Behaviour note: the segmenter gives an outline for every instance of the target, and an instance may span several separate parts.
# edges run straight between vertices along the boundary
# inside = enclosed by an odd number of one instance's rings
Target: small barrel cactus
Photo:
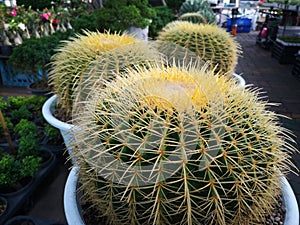
[[[82,75],[87,69],[91,61],[95,60],[100,55],[104,52],[129,44],[130,44],[142,41],[128,35],[122,35],[118,33],[112,34],[108,32],[104,33],[86,31],[83,35],[79,35],[63,42],[61,46],[57,49],[57,53],[52,57],[50,65],[51,65],[51,69],[48,75],[49,79],[49,83],[53,88],[53,93],[58,95],[58,100],[62,109],[66,111],[67,115],[71,115],[72,109],[74,89],[76,88]]]
[[[195,23],[205,23],[216,24],[216,18],[214,13],[211,7],[210,8],[210,3],[206,0],[186,0],[181,6],[178,12],[178,19],[180,20],[189,21]],[[200,14],[201,16],[198,15]]]
[[[238,61],[238,57],[241,52],[240,46],[231,35],[224,30],[215,25],[207,24],[197,24],[186,21],[173,21],[165,26],[159,34],[157,40],[168,42],[167,41],[175,43],[190,50],[200,57],[203,61],[210,62],[210,69],[216,68],[215,72],[219,72],[230,77],[234,71]]]
[[[285,129],[280,126],[276,114],[267,110],[268,104],[260,100],[258,91],[236,87],[236,83],[223,76],[217,76],[204,66],[200,68],[192,65],[177,67],[161,63],[151,63],[126,69],[123,75],[111,82],[103,80],[107,84],[105,89],[93,87],[89,98],[84,103],[84,109],[74,116],[76,149],[73,156],[77,159],[76,164],[80,166],[79,173],[83,198],[87,199],[108,224],[233,224],[254,223],[263,224],[265,214],[269,213],[280,191],[279,175],[284,174],[290,169],[289,152],[296,150],[285,142],[291,139]]]
[[[180,16],[186,13],[199,12],[197,11],[205,10],[209,10],[213,11],[212,10],[210,6],[210,3],[206,0],[186,0],[186,1],[182,3],[181,7],[180,7],[178,12],[178,16]]]
[[[214,15],[213,12],[207,11],[208,10],[203,10],[199,12],[187,13],[183,14],[177,19],[181,21],[186,21],[194,23],[202,23],[206,24],[207,23],[212,24],[216,24],[216,20]]]

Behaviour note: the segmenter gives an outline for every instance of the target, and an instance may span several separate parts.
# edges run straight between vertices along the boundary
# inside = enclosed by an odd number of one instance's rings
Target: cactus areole
[[[74,156],[79,167],[79,175],[84,199],[88,199],[99,213],[105,217],[108,224],[251,224],[262,224],[266,213],[270,212],[277,196],[280,194],[280,182],[278,174],[287,172],[291,164],[289,160],[289,152],[295,150],[284,141],[290,139],[286,132],[279,124],[277,115],[267,109],[269,104],[259,98],[256,90],[240,88],[232,81],[221,76],[215,76],[213,71],[209,72],[205,67],[200,69],[192,66],[175,67],[160,65],[151,65],[128,70],[124,76],[119,76],[103,90],[93,90],[93,98],[85,102],[85,109],[78,115],[74,115],[76,147]]]

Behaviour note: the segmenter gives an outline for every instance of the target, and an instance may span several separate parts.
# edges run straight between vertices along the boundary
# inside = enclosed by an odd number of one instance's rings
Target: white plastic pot
[[[78,206],[77,198],[77,194],[78,172],[77,174],[79,168],[76,166],[74,166],[71,171],[69,175],[65,186],[64,193],[64,208],[66,217],[68,224],[77,225],[85,225],[83,220]],[[286,210],[284,225],[299,225],[299,211],[297,201],[293,191],[291,187],[286,178],[283,175],[281,178],[283,199],[285,204]]]
[[[127,34],[133,35],[135,38],[140,39],[146,41],[148,41],[149,26],[148,26],[145,28],[139,28],[132,26],[128,28],[125,32]]]
[[[68,177],[66,183],[64,191],[64,208],[66,219],[68,224],[73,225],[85,225],[84,221],[83,220],[78,205],[77,196],[77,191],[78,175],[77,173],[79,168],[75,165],[70,172]]]
[[[54,95],[48,99],[44,104],[42,108],[42,113],[46,121],[51,125],[60,130],[60,132],[64,140],[65,145],[70,156],[72,154],[72,150],[73,148],[71,144],[73,139],[73,135],[72,128],[75,127],[71,124],[66,123],[59,120],[55,117],[54,116],[53,114],[55,110],[55,106],[57,101],[57,95]]]
[[[246,82],[243,77],[235,73],[233,73],[234,80],[235,79],[236,79],[238,86],[243,87],[246,85]]]

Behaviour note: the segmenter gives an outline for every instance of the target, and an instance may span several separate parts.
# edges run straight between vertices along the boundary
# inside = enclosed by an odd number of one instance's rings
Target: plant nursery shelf
[[[273,57],[278,60],[280,64],[292,64],[296,63],[296,55],[297,53],[300,49],[300,44],[296,43],[298,44],[288,43],[283,41],[279,39],[277,39],[274,43],[271,54],[272,56]]]
[[[0,71],[1,75],[2,83],[4,86],[18,86],[25,87],[32,83],[34,80],[34,76],[30,76],[25,74],[16,74],[13,72],[13,68],[7,63],[7,61],[9,57],[7,56],[0,55]]]

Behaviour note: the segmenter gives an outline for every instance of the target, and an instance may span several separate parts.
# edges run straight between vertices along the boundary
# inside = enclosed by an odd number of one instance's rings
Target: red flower
[[[57,19],[53,19],[52,22],[53,25],[57,25],[58,24],[58,20]]]
[[[49,12],[44,13],[42,15],[42,19],[47,20],[49,20],[49,18],[51,15],[51,13]]]
[[[15,8],[13,8],[11,12],[11,16],[16,16],[17,14],[17,9]]]

